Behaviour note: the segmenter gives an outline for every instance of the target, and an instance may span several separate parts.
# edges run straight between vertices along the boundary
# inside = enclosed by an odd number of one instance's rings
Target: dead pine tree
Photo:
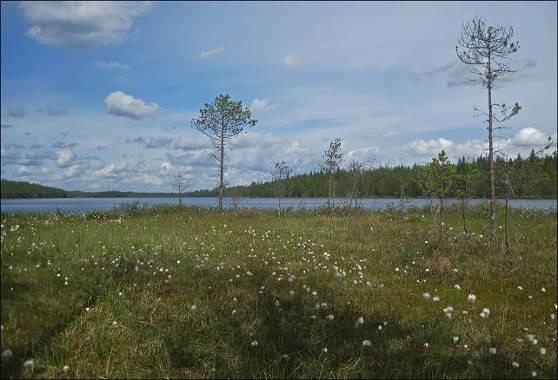
[[[219,209],[223,211],[223,201],[225,186],[225,171],[226,167],[225,162],[227,145],[231,140],[237,136],[247,127],[251,127],[256,125],[257,121],[253,119],[249,108],[243,106],[241,101],[232,101],[229,95],[220,95],[215,98],[214,103],[206,104],[200,110],[198,117],[192,120],[191,127],[199,131],[208,137],[214,149],[211,157],[215,159],[217,163],[219,171]]]
[[[177,191],[179,203],[179,205],[182,205],[182,194],[184,191],[187,185],[187,179],[184,173],[180,171],[173,176],[172,180],[173,188]]]
[[[271,172],[272,176],[272,180],[275,184],[278,198],[278,215],[281,216],[281,200],[284,195],[285,197],[285,189],[288,184],[288,181],[293,170],[287,165],[285,161],[280,161],[282,162],[277,162]]]
[[[477,112],[487,117],[488,145],[491,195],[490,204],[490,221],[493,233],[495,231],[496,221],[496,191],[494,139],[495,122],[501,123],[516,115],[521,108],[517,102],[511,107],[501,104],[495,103],[492,97],[497,84],[509,74],[516,72],[509,66],[510,56],[518,51],[520,44],[513,39],[513,27],[493,26],[487,25],[481,17],[475,17],[471,22],[462,25],[462,30],[457,42],[456,53],[460,61],[472,67],[470,73],[474,75],[473,81],[481,84],[487,91],[487,102],[488,108],[486,112],[476,108]],[[495,109],[499,107],[499,112]]]
[[[324,152],[322,168],[328,175],[328,207],[334,207],[334,199],[335,195],[334,188],[334,178],[335,174],[338,169],[343,157],[342,149],[341,144],[341,140],[339,137],[334,140],[330,142],[329,148]]]

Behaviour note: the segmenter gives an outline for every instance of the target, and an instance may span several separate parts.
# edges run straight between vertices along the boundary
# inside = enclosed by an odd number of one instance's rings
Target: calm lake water
[[[104,211],[112,209],[123,203],[138,201],[142,205],[150,206],[160,204],[178,204],[178,198],[46,198],[42,199],[7,199],[1,200],[1,213],[54,213],[57,209],[64,213],[80,213],[90,211]],[[403,202],[397,198],[376,198],[359,200],[361,207],[373,210],[384,210],[392,207],[400,209],[405,209],[411,207],[418,207],[429,206],[431,201],[427,199],[410,199]],[[244,198],[236,201],[230,198],[225,198],[225,208],[238,207],[264,209],[277,208],[277,199],[271,198]],[[557,199],[516,199],[510,201],[511,207],[524,209],[557,211]],[[299,198],[295,199],[282,199],[282,207],[297,209],[315,209],[326,205],[328,199],[320,198]],[[207,207],[217,207],[218,203],[217,198],[183,198],[183,204]],[[483,199],[470,199],[468,205],[477,205],[488,201]],[[339,199],[335,201],[336,206],[347,205],[347,199]]]

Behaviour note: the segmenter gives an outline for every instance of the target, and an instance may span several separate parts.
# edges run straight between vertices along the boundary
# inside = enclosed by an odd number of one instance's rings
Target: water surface
[[[59,210],[64,213],[80,213],[90,211],[104,211],[112,209],[124,203],[138,201],[141,205],[178,204],[178,198],[154,198],[48,198],[26,199],[1,199],[1,213],[53,213]],[[404,209],[411,207],[422,207],[431,205],[431,199],[409,199],[403,201],[397,198],[374,198],[358,200],[359,205],[366,209],[381,211],[391,208]],[[244,198],[240,199],[224,198],[224,208],[238,207],[262,209],[273,209],[278,207],[278,200],[274,198]],[[510,206],[516,208],[538,210],[557,211],[557,199],[515,199],[510,201]],[[291,198],[281,200],[282,207],[297,209],[313,209],[325,206],[328,200],[324,198]],[[213,197],[203,198],[182,198],[183,204],[206,207],[218,207],[218,199]],[[488,201],[485,199],[469,199],[468,205],[477,205]],[[334,205],[339,206],[347,205],[347,199],[337,199]],[[457,200],[449,200],[450,203]]]

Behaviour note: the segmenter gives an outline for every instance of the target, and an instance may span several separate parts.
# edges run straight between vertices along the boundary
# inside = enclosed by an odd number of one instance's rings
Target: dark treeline
[[[176,194],[170,193],[142,192],[102,191],[98,192],[68,191],[63,189],[45,186],[37,184],[19,181],[6,180],[2,179],[0,189],[1,198],[87,198],[116,198],[139,197],[176,197]]]
[[[68,198],[68,193],[62,189],[35,184],[26,182],[5,180],[1,180],[0,190],[1,198]]]
[[[540,158],[532,151],[528,158],[518,156],[513,159],[498,158],[496,162],[497,171],[505,171],[511,173],[511,180],[516,198],[557,198],[557,154]],[[408,166],[380,167],[366,170],[356,178],[358,197],[362,198],[373,197],[426,197],[420,185],[420,174],[424,166],[420,165]],[[455,165],[457,174],[464,175],[467,180],[467,197],[485,198],[489,196],[490,182],[488,166],[490,161],[485,157],[480,157],[474,160],[468,161],[463,158]],[[327,197],[328,187],[328,174],[322,171],[314,171],[306,174],[294,175],[284,182],[287,197]],[[226,190],[226,195],[236,197],[277,197],[277,183],[269,182],[254,183],[249,185],[232,187]],[[354,178],[352,173],[345,169],[339,169],[336,174],[334,191],[336,197],[346,197],[351,191]],[[186,196],[214,196],[218,195],[218,189],[191,192]],[[498,189],[499,195],[504,193],[504,189]]]

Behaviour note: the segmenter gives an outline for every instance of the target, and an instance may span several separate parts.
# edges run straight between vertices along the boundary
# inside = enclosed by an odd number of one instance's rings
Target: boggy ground
[[[470,232],[464,235],[458,210],[449,210],[444,225],[433,222],[427,210],[376,213],[346,210],[287,213],[279,217],[272,211],[239,210],[220,213],[210,210],[161,206],[147,210],[131,209],[74,216],[1,216],[1,323],[2,377],[87,377],[274,378],[343,378],[366,377],[470,378],[556,378],[557,214],[514,212],[511,219],[511,257],[503,255],[503,227],[492,240],[486,225],[486,210],[474,209],[469,217]]]

